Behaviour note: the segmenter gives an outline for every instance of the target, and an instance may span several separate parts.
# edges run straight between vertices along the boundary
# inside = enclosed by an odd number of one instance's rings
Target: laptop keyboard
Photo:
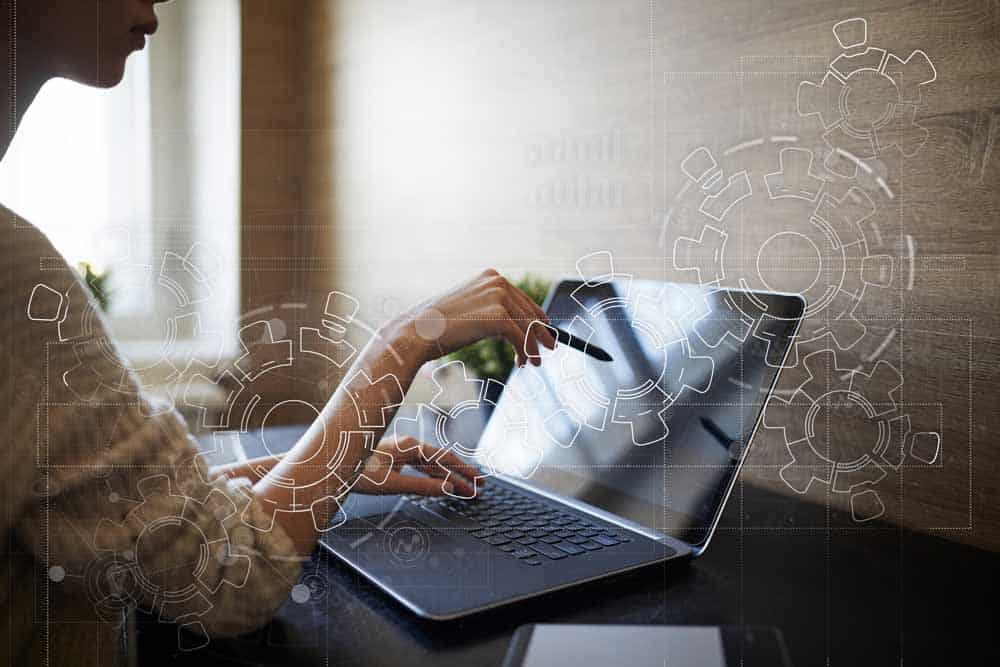
[[[558,506],[546,503],[535,496],[495,484],[479,491],[476,499],[464,500],[447,497],[408,497],[412,502],[464,529],[471,535],[530,566],[536,566],[570,557],[584,557],[588,554],[631,541],[630,537],[622,530],[598,524],[586,518],[563,511]]]

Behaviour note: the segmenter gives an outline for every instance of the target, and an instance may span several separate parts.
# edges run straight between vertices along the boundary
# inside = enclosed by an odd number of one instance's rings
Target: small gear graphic
[[[121,623],[123,613],[137,604],[137,585],[130,562],[126,562],[116,553],[106,552],[89,562],[83,576],[88,597],[99,617],[105,622],[115,625]]]
[[[523,477],[530,477],[541,463],[542,451],[530,444],[526,434],[527,416],[523,407],[513,404],[503,411],[495,412],[493,418],[503,420],[499,426],[491,422],[491,428],[501,428],[500,438],[478,439],[479,429],[463,430],[460,425],[466,415],[474,419],[480,419],[483,410],[492,410],[504,388],[503,384],[493,379],[486,381],[470,376],[463,362],[455,360],[439,366],[431,373],[436,390],[431,402],[405,406],[396,417],[393,424],[394,435],[401,443],[407,435],[417,434],[417,441],[438,444],[438,448],[425,463],[439,466],[443,474],[442,486],[448,482],[453,472],[440,462],[445,452],[451,452],[477,465],[482,473],[473,480],[473,487],[478,491],[481,480],[506,469],[497,458],[502,453],[507,456],[512,448],[518,452]],[[449,491],[443,487],[445,493],[457,498],[474,497],[461,495],[457,489]],[[457,377],[461,378],[457,383],[451,380]]]
[[[872,332],[863,321],[863,304],[891,291],[911,289],[916,244],[887,220],[894,196],[883,180],[871,195],[858,185],[826,173],[811,150],[797,146],[795,137],[760,137],[726,148],[719,159],[707,146],[694,149],[682,162],[681,169],[686,179],[666,212],[661,242],[672,256],[675,269],[693,272],[699,285],[711,289],[736,282],[745,292],[760,290],[798,293],[806,299],[805,319],[787,364],[797,364],[799,344],[830,337],[839,350],[856,350],[859,357],[873,361],[897,335],[894,327]],[[723,298],[724,319],[733,326],[729,334],[741,341],[774,329],[766,305]],[[714,348],[721,340],[702,338],[706,344]],[[699,334],[719,327],[695,327]],[[782,361],[768,356],[768,362],[775,366]]]
[[[597,332],[589,322],[607,320],[612,327],[623,327],[626,321],[630,330],[616,333],[639,339],[653,365],[633,385],[608,388],[594,375],[592,360],[584,354],[572,353],[559,355],[558,381],[554,389],[557,399],[554,409],[544,420],[543,430],[552,442],[563,448],[571,447],[584,428],[602,432],[612,424],[625,428],[634,446],[646,446],[661,442],[670,434],[664,414],[685,390],[701,394],[708,391],[714,375],[714,363],[711,357],[694,355],[681,321],[692,318],[705,304],[698,299],[700,290],[685,289],[681,286],[635,281],[632,275],[616,271],[612,254],[607,251],[599,251],[583,257],[575,264],[582,283],[572,292],[572,298],[586,313],[586,318],[576,315],[564,329],[586,341],[593,340]],[[600,298],[594,296],[603,293],[614,295]]]
[[[89,402],[103,389],[122,395],[126,400],[136,398],[144,389],[142,382],[144,377],[155,377],[158,385],[173,390],[197,357],[202,365],[213,367],[219,363],[223,344],[222,333],[204,330],[200,311],[212,297],[211,279],[218,266],[217,258],[202,244],[194,244],[183,254],[166,251],[157,267],[123,260],[114,264],[115,291],[119,294],[144,294],[157,306],[151,316],[159,330],[156,353],[142,365],[122,362],[111,339],[98,331],[100,314],[82,285],[75,282],[64,294],[43,283],[35,285],[29,298],[28,315],[29,320],[54,323],[59,343],[71,346],[78,363],[62,372],[62,380],[66,387],[78,400]],[[110,360],[118,370],[114,377],[100,373],[87,361],[95,358]],[[132,378],[138,381],[138,392],[133,387]]]
[[[247,315],[238,333],[242,351],[231,367],[210,379],[202,373],[194,373],[185,396],[186,404],[200,412],[203,428],[213,430],[217,449],[225,450],[226,441],[257,427],[268,454],[278,456],[284,449],[269,449],[266,430],[269,424],[314,422],[335,389],[340,376],[356,356],[358,346],[350,340],[349,328],[358,328],[358,335],[370,335],[375,332],[356,318],[359,304],[352,296],[334,290],[325,295],[319,326],[302,319],[310,304],[302,302],[286,302],[274,307],[260,308]],[[388,475],[393,458],[390,453],[377,450],[376,433],[387,427],[386,413],[403,402],[403,391],[399,380],[392,374],[373,379],[360,369],[340,383],[357,411],[360,430],[323,434],[331,446],[322,449],[333,452],[321,460],[298,460],[301,466],[319,466],[325,473],[307,482],[291,478],[278,479],[275,483],[288,489],[291,500],[286,504],[265,503],[269,519],[266,525],[253,525],[253,512],[244,512],[243,519],[256,530],[271,530],[276,512],[311,512],[317,530],[327,531],[345,520],[339,504],[362,476],[374,484],[383,484],[385,479],[372,479],[361,473],[366,458],[359,459],[353,470],[345,470],[346,455],[362,446],[371,455],[389,459],[380,468]],[[227,394],[225,409],[217,413],[198,402],[204,394],[196,388],[204,382],[213,382]],[[271,381],[276,378],[295,383],[304,395],[275,401],[267,399]],[[375,407],[361,399],[360,392],[374,386],[382,401]]]
[[[933,432],[912,432],[909,415],[901,410],[896,397],[904,381],[899,371],[886,361],[880,359],[868,373],[838,366],[836,351],[822,350],[806,356],[795,376],[798,383],[789,400],[775,396],[764,410],[765,427],[782,430],[790,460],[780,471],[780,479],[794,492],[805,495],[814,483],[827,484],[832,493],[849,494],[853,520],[866,523],[883,515],[885,509],[876,487],[887,474],[901,468],[908,449],[912,458],[930,466],[940,457],[940,435]],[[868,435],[856,437],[853,429],[851,439],[835,437],[848,423],[855,425],[857,433]]]
[[[233,543],[224,522],[238,512],[236,506],[221,490],[214,489],[201,502],[174,491],[168,475],[153,475],[140,480],[137,486],[142,501],[128,512],[120,524],[102,518],[95,529],[94,544],[97,553],[93,591],[99,613],[114,612],[125,604],[139,604],[142,600],[164,621],[171,620],[178,624],[178,645],[181,650],[194,650],[208,644],[208,632],[200,619],[213,609],[212,597],[223,586],[241,588],[247,583],[252,562],[250,557],[239,553],[239,547]],[[178,563],[172,568],[152,568],[143,558],[150,553],[162,553],[170,541],[183,537],[200,543],[195,561]],[[214,582],[209,575],[209,565],[212,558],[225,565],[223,579]],[[206,514],[215,518],[208,527],[196,520]],[[138,535],[133,551],[129,535]]]
[[[823,137],[832,151],[827,157],[826,166],[833,173],[853,178],[857,171],[857,160],[843,159],[849,155],[861,160],[870,159],[896,148],[904,157],[912,157],[920,151],[928,138],[928,131],[916,122],[915,114],[922,100],[922,88],[937,79],[936,68],[923,50],[914,50],[904,59],[881,48],[868,46],[868,24],[864,18],[851,18],[833,25],[833,33],[843,52],[830,63],[828,71],[818,83],[805,81],[800,84],[797,93],[797,106],[800,116],[818,116],[825,131]]]

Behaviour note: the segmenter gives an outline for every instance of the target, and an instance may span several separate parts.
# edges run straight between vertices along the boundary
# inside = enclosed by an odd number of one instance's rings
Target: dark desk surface
[[[318,576],[318,598],[302,604],[289,600],[268,628],[236,640],[213,640],[206,648],[179,654],[174,629],[166,625],[142,624],[139,665],[153,664],[168,656],[173,664],[348,665],[501,665],[511,635],[519,625],[532,622],[766,626],[780,628],[794,665],[904,665],[995,664],[1000,654],[994,634],[997,626],[997,555],[956,544],[937,536],[919,535],[886,525],[853,525],[825,509],[746,486],[735,491],[721,526],[705,556],[691,564],[653,567],[628,576],[573,589],[466,620],[446,623],[422,622],[343,565],[318,551],[305,573]]]

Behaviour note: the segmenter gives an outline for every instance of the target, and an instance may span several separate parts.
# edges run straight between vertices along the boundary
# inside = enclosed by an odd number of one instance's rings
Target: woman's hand
[[[489,269],[445,294],[420,304],[404,316],[406,323],[412,326],[411,338],[415,341],[425,361],[447,354],[484,338],[503,338],[512,345],[515,351],[518,365],[523,365],[530,359],[534,365],[540,365],[539,344],[553,350],[557,340],[546,327],[529,327],[534,320],[550,323],[546,313],[526,295],[493,269]]]
[[[375,495],[412,494],[430,496],[440,496],[454,491],[461,497],[470,497],[476,493],[474,478],[480,473],[477,467],[462,460],[451,452],[441,452],[440,448],[419,441],[411,436],[398,439],[386,438],[377,445],[376,450],[389,456],[374,455],[368,458],[362,472],[364,476],[359,478],[353,488],[354,492]],[[238,462],[218,465],[209,469],[210,478],[225,476],[229,478],[248,478],[255,484],[280,461],[284,455],[269,455]],[[402,475],[404,465],[408,465],[428,476]],[[480,478],[479,487],[485,486],[485,481]]]
[[[347,452],[338,452],[338,438],[327,438],[325,434],[364,430],[379,437],[393,417],[400,401],[422,364],[484,338],[504,338],[515,348],[518,363],[523,366],[530,357],[536,365],[540,363],[539,344],[554,350],[556,339],[545,326],[530,327],[536,319],[548,324],[545,312],[494,270],[488,270],[453,290],[426,302],[382,327],[356,358],[344,376],[386,380],[397,383],[399,391],[387,397],[381,382],[361,383],[350,390],[342,385],[331,397],[317,419],[283,459],[271,462],[273,468],[254,484],[254,493],[262,500],[281,509],[275,516],[302,556],[310,554],[323,522],[314,512],[298,511],[322,499],[323,485],[319,483],[328,472],[324,466],[299,465],[303,461],[340,459],[345,471],[352,471],[371,453],[364,445],[367,439],[349,439]],[[354,488],[361,493],[446,493],[442,479],[404,476],[398,472],[403,463],[415,463],[433,475],[447,476],[457,495],[472,496],[474,469],[448,453],[429,464],[418,448],[410,449],[395,442],[390,450],[396,462],[360,481]],[[382,406],[377,423],[371,423],[356,406]],[[288,486],[289,479],[296,481],[295,489]],[[368,464],[387,466],[373,459]],[[383,484],[369,483],[369,479],[377,480]]]
[[[476,492],[474,480],[479,471],[475,466],[465,462],[450,451],[443,452],[438,448],[411,437],[405,437],[400,439],[388,438],[381,441],[375,450],[391,456],[374,455],[368,458],[363,470],[363,477],[359,478],[353,489],[356,493],[381,495],[412,494],[428,496],[438,496],[454,492],[462,497],[472,497]],[[406,464],[422,472],[427,476],[404,475],[401,470]]]

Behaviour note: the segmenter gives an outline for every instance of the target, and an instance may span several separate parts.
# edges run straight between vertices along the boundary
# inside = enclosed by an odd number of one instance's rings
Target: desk
[[[734,492],[719,532],[704,557],[688,565],[657,566],[626,576],[566,591],[462,621],[436,624],[419,620],[352,571],[319,551],[305,571],[318,576],[326,590],[324,597],[301,605],[289,599],[271,625],[252,635],[234,640],[215,640],[201,650],[178,654],[175,630],[169,625],[143,623],[139,638],[139,664],[224,665],[500,665],[514,629],[528,622],[737,625],[772,626],[782,631],[793,665],[907,665],[995,664],[1000,652],[995,639],[999,556],[929,535],[920,535],[886,525],[866,525],[852,529],[817,530],[812,526],[840,523],[834,513],[745,485]],[[301,428],[268,433],[268,443],[282,436],[293,442]]]

